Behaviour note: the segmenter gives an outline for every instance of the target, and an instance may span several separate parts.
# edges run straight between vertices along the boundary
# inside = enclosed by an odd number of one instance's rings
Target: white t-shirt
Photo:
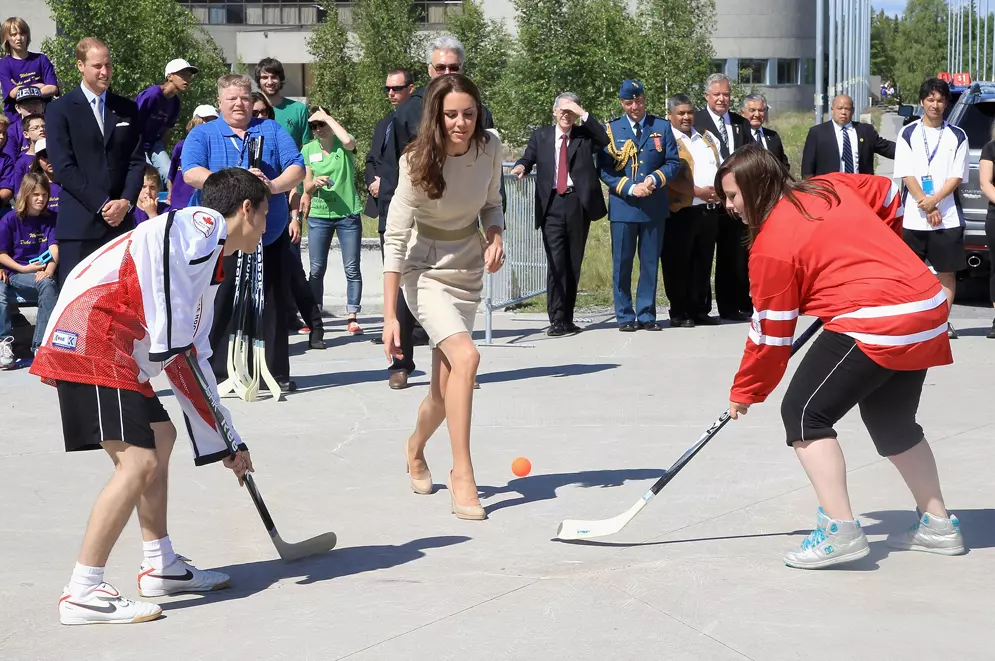
[[[969,148],[966,133],[958,127],[945,123],[939,128],[924,127],[921,120],[917,120],[904,128],[897,139],[893,178],[915,177],[922,187],[922,177],[931,175],[934,194],[939,191],[949,178],[967,179],[969,166],[968,155]],[[942,200],[937,208],[943,216],[942,225],[934,227],[927,222],[925,214],[919,209],[914,200],[905,200],[904,228],[914,230],[930,230],[963,227],[963,216],[956,202],[956,193],[952,193]]]

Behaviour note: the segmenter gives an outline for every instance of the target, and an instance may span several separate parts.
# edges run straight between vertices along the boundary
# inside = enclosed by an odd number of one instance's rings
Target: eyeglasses
[[[456,63],[454,64],[439,64],[433,65],[434,69],[437,73],[458,73],[461,68],[461,64]]]
[[[268,109],[260,109],[258,110],[253,110],[253,116],[258,117],[262,117],[267,118],[269,117],[269,113]]]

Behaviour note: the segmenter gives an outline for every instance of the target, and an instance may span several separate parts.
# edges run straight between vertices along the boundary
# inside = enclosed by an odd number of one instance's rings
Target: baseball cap
[[[42,100],[43,96],[40,90],[34,86],[30,86],[26,87],[23,87],[18,90],[14,100],[15,104],[23,101]]]
[[[193,117],[198,117],[203,119],[212,118],[216,118],[220,115],[213,106],[204,104],[206,105],[201,105],[196,108],[193,113]]]
[[[170,61],[165,68],[165,74],[168,78],[169,75],[177,73],[184,70],[190,70],[195,74],[199,72],[199,68],[192,66],[186,59],[178,58]]]
[[[633,99],[644,94],[644,89],[642,84],[637,80],[624,80],[620,88],[619,97],[621,99]]]
[[[47,144],[45,138],[41,138],[36,142],[34,146],[35,154],[39,154],[46,151]]]

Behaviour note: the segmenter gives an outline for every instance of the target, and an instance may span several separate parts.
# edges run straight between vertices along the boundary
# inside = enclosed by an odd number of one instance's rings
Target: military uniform
[[[661,118],[646,113],[636,127],[627,115],[609,120],[605,126],[610,143],[597,157],[601,180],[609,187],[608,215],[612,241],[613,275],[613,292],[616,317],[620,330],[632,330],[639,327],[657,329],[655,303],[657,284],[657,265],[663,245],[664,223],[670,212],[666,183],[679,172],[681,163],[670,123]],[[625,80],[620,89],[620,99],[631,99],[644,95],[643,86],[637,81]],[[638,243],[640,270],[634,310],[631,289],[631,274]],[[650,176],[657,186],[652,194],[646,197],[632,196],[633,187],[644,182]]]

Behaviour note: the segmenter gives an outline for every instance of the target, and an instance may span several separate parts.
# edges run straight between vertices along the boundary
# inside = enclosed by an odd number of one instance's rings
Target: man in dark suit
[[[390,204],[398,183],[399,161],[405,147],[416,138],[421,118],[425,86],[414,91],[406,102],[396,108],[379,169],[381,177],[378,202],[379,220],[379,232],[382,237],[386,229],[386,221]],[[389,386],[393,389],[407,388],[408,375],[416,368],[413,359],[414,333],[417,322],[407,306],[402,293],[398,294],[396,311],[399,322],[402,359],[395,359],[390,368]],[[443,35],[431,42],[428,52],[428,75],[433,78],[450,73],[461,73],[465,57],[465,49],[459,40],[449,35]],[[485,105],[482,109],[482,122],[485,129],[494,128],[492,115]],[[502,179],[502,200],[505,198]]]
[[[744,322],[752,313],[748,274],[748,254],[745,242],[745,227],[742,222],[720,209],[716,242],[715,295],[719,316],[724,319]],[[718,139],[721,157],[724,161],[738,148],[752,142],[749,122],[740,115],[730,112],[731,90],[730,79],[723,74],[713,74],[706,79],[705,96],[707,107],[695,113],[694,129],[702,134],[709,132]]]
[[[395,109],[409,99],[413,91],[413,77],[410,71],[403,69],[395,69],[388,74],[385,84],[385,90],[388,98],[393,108],[391,112],[377,123],[366,159],[364,177],[369,195],[363,213],[370,218],[379,218],[378,201],[381,181],[380,170],[390,134]],[[381,246],[383,236],[381,231]]]
[[[767,118],[768,108],[765,97],[760,94],[751,94],[744,99],[741,114],[749,121],[751,139],[776,156],[783,165],[786,171],[790,171],[790,164],[784,149],[780,136],[775,130],[764,127]]]
[[[47,150],[54,173],[62,188],[56,231],[60,251],[59,280],[61,286],[76,265],[107,242],[133,228],[133,209],[143,184],[145,159],[141,146],[141,128],[137,104],[108,90],[113,72],[108,47],[99,40],[87,37],[81,40],[75,49],[76,65],[82,76],[82,84],[51,103],[46,111]]]
[[[896,143],[882,138],[871,125],[852,121],[854,107],[852,99],[847,94],[834,97],[831,109],[831,120],[810,128],[804,145],[801,168],[802,178],[838,172],[874,174],[874,155],[877,154],[885,158],[894,159]]]
[[[537,173],[535,189],[535,224],[542,232],[548,265],[547,284],[547,311],[551,326],[546,334],[555,337],[581,332],[573,319],[581,268],[591,221],[603,218],[607,213],[594,160],[595,155],[609,144],[607,133],[595,117],[580,107],[577,95],[565,91],[557,96],[553,105],[554,125],[542,127],[533,132],[522,158],[518,160],[512,171],[520,180],[536,167]]]

